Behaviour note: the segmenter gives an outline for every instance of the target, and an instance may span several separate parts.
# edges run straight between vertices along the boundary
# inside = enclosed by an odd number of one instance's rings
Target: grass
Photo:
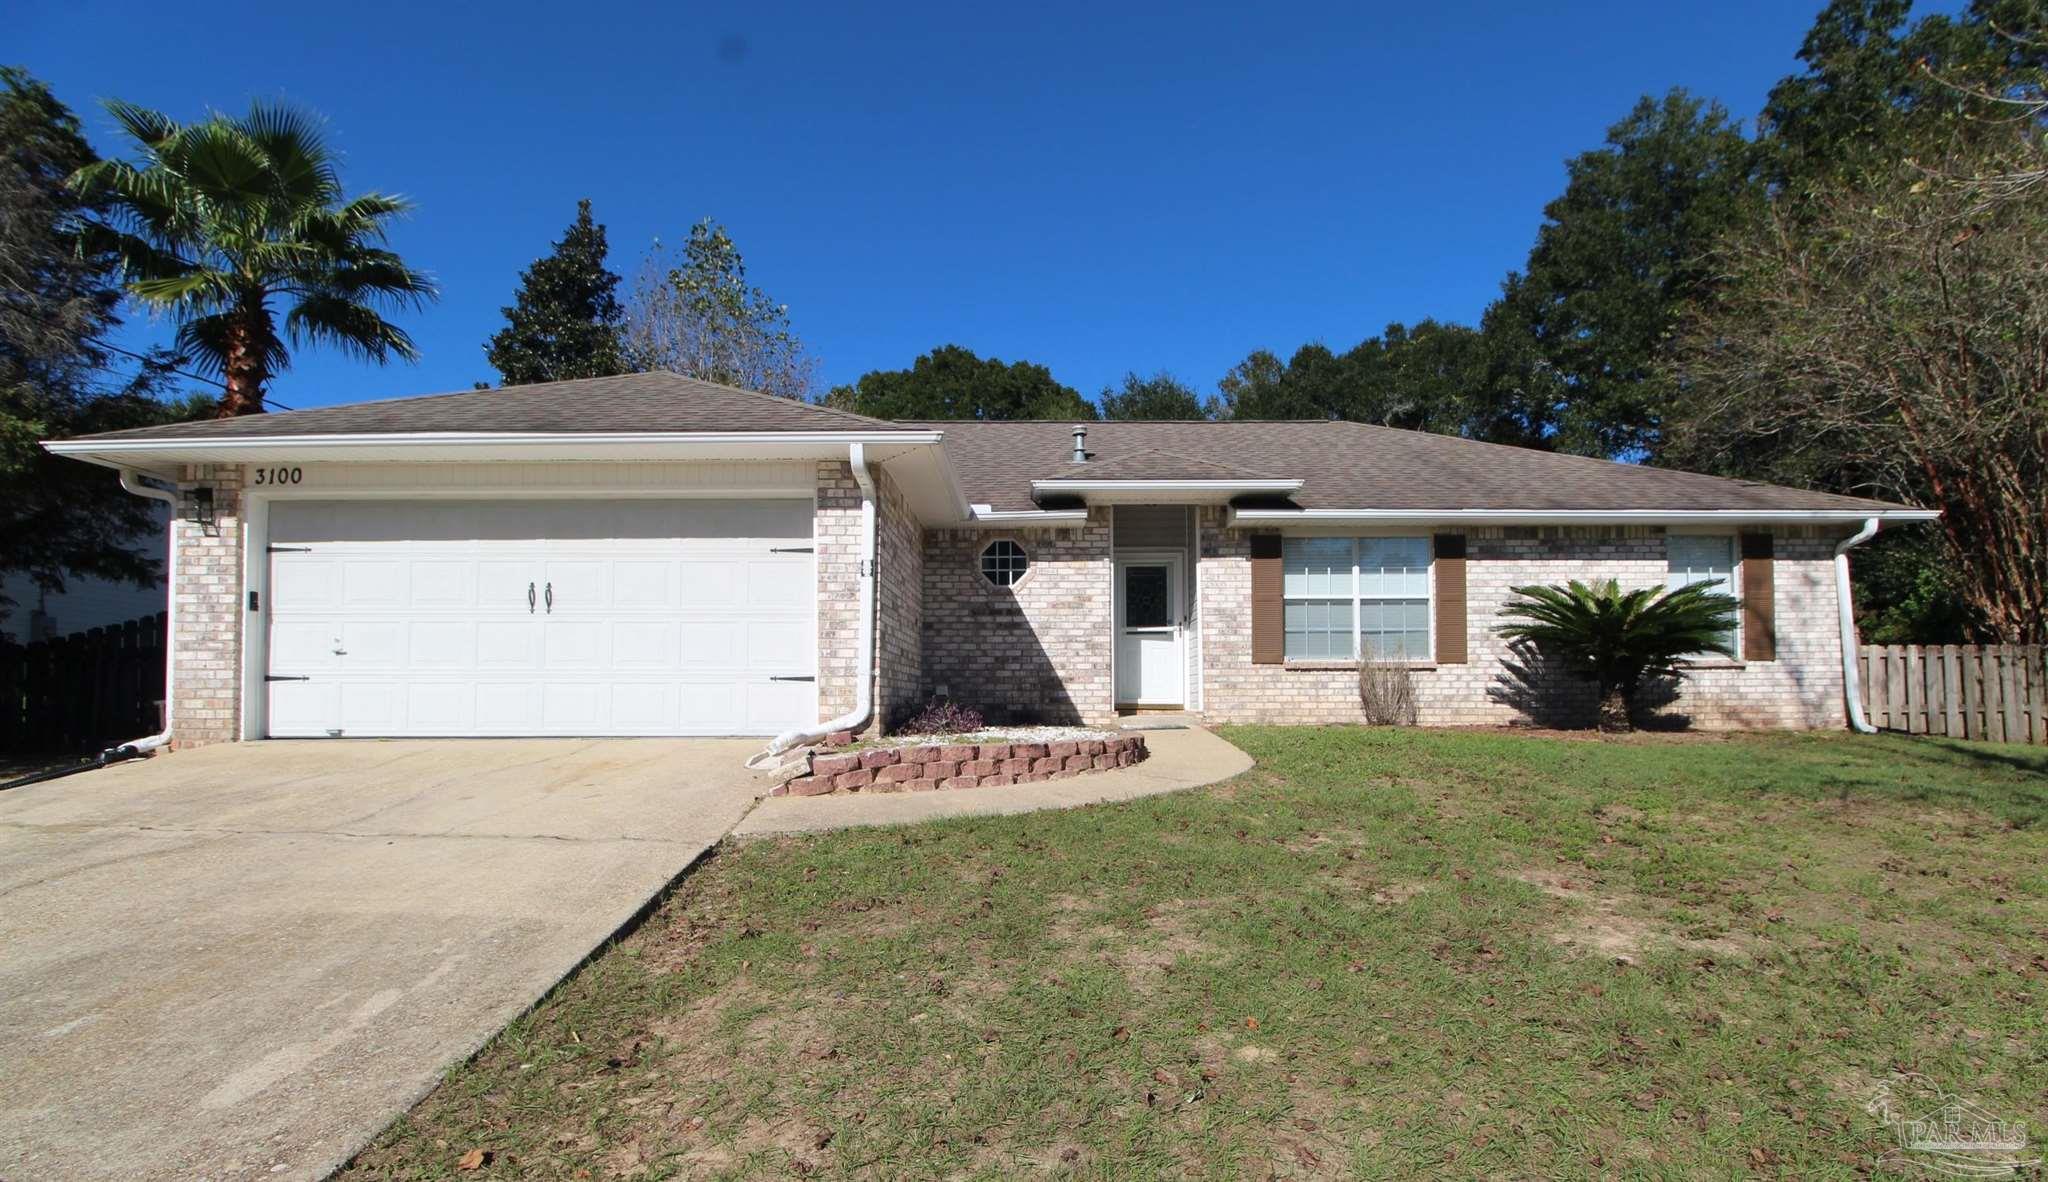
[[[1073,811],[725,846],[648,921],[503,1034],[353,1163],[345,1178],[1094,1177],[1867,1176],[1888,1144],[1861,1104],[1890,1072],[1917,1070],[2038,1131],[2048,1116],[2048,752],[1937,740],[1793,735],[1599,741],[1407,730],[1240,728],[1223,732],[1260,761],[1254,772],[1209,790]],[[481,1171],[455,1169],[472,1149],[490,1155]]]

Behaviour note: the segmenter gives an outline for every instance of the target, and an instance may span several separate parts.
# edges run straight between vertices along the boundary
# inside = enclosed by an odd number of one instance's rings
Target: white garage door
[[[268,733],[276,737],[524,735],[763,735],[816,721],[814,586],[810,501],[623,500],[276,502],[270,507]]]

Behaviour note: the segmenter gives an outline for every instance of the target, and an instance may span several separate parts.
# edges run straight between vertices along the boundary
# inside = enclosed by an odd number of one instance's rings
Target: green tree
[[[1098,400],[1103,418],[1110,420],[1192,420],[1206,417],[1202,401],[1193,389],[1170,374],[1162,371],[1149,377],[1141,377],[1134,372],[1126,374],[1120,387],[1104,388]]]
[[[1675,676],[1684,657],[1706,653],[1735,656],[1729,640],[1735,625],[1736,600],[1701,583],[1668,590],[1654,587],[1623,592],[1615,580],[1590,585],[1574,580],[1563,586],[1530,585],[1511,588],[1515,597],[1500,612],[1516,621],[1498,627],[1496,632],[1513,642],[1530,644],[1569,673],[1596,683],[1599,701],[1599,729],[1606,733],[1630,731],[1633,698],[1646,678]]]
[[[1246,419],[1341,419],[1512,443],[1544,446],[1547,432],[1541,410],[1524,404],[1526,387],[1512,382],[1484,333],[1468,327],[1425,319],[1412,326],[1395,323],[1341,355],[1318,343],[1302,346],[1285,363],[1268,350],[1257,350],[1219,380],[1219,396],[1213,409],[1219,417]]]
[[[513,306],[501,309],[508,324],[490,338],[485,355],[507,385],[609,376],[627,372],[620,339],[623,312],[615,292],[621,278],[606,267],[607,247],[605,227],[593,221],[589,199],[579,200],[577,217],[550,252],[523,271]]]
[[[672,259],[657,242],[642,267],[627,313],[624,341],[628,365],[637,370],[665,369],[703,380],[794,398],[809,398],[816,382],[816,364],[790,326],[788,308],[748,282],[743,257],[726,229],[707,218],[692,227],[679,259]]]
[[[107,471],[50,456],[37,445],[42,439],[152,424],[190,415],[190,408],[167,405],[151,396],[163,370],[149,366],[125,382],[111,368],[102,339],[117,326],[120,294],[113,258],[81,247],[78,229],[95,210],[65,185],[68,177],[96,159],[72,113],[41,83],[16,68],[0,67],[0,498],[0,574],[24,574],[43,590],[62,590],[67,576],[88,576],[144,583],[158,576],[158,561],[133,547],[151,524],[150,503],[126,494]],[[0,599],[0,616],[11,605]]]
[[[1087,420],[1098,418],[1098,410],[1074,389],[1056,381],[1046,367],[1028,362],[1005,363],[995,358],[983,358],[959,345],[944,345],[918,357],[908,370],[871,371],[849,386],[836,387],[826,401],[831,405],[884,419]]]
[[[73,187],[107,212],[87,233],[88,250],[109,252],[120,260],[131,297],[175,318],[177,350],[191,364],[223,378],[220,417],[261,412],[269,379],[290,365],[290,349],[320,342],[375,362],[417,357],[409,335],[382,315],[386,310],[415,308],[437,295],[430,279],[384,247],[388,224],[411,207],[403,199],[373,192],[345,199],[337,164],[315,117],[297,109],[258,102],[242,117],[215,115],[190,125],[124,101],[105,104],[139,153],[139,162],[101,161],[85,165],[72,178]]]
[[[1797,55],[1806,68],[1773,87],[1760,120],[1766,164],[1783,200],[1798,202],[1831,183],[1857,183],[1873,172],[1886,174],[1909,157],[1969,151],[1973,144],[1998,141],[2012,121],[1998,99],[2018,86],[2037,84],[2048,61],[2048,8],[2039,0],[1974,0],[1957,15],[1935,13],[1910,21],[1911,0],[1831,0],[1815,21]]]
[[[1668,393],[1658,380],[1659,354],[1685,301],[1699,294],[1713,282],[1708,255],[1718,237],[1740,221],[1763,193],[1755,168],[1756,149],[1722,108],[1675,89],[1660,100],[1646,98],[1608,132],[1607,145],[1568,161],[1566,191],[1548,205],[1525,271],[1508,279],[1500,308],[1489,312],[1488,330],[1531,342],[1558,402],[1555,425],[1560,449],[1614,458],[1655,458],[1662,444],[1661,409]]]

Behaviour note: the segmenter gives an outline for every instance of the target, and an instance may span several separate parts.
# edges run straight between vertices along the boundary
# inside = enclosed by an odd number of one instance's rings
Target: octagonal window
[[[1023,577],[1029,566],[1029,560],[1023,548],[1012,540],[1002,539],[990,543],[981,553],[980,567],[983,577],[996,586],[1005,587],[1013,586]]]

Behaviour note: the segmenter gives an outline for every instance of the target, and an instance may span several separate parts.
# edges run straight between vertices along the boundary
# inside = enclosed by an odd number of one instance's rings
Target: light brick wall
[[[814,536],[818,590],[817,635],[820,722],[837,716],[853,708],[860,661],[858,651],[861,527],[861,494],[848,462],[827,460],[818,464]],[[920,704],[922,544],[920,526],[894,480],[876,466],[870,466],[877,485],[877,653],[876,716],[865,730],[873,734]]]
[[[1115,718],[1111,672],[1112,612],[1111,530],[1108,509],[1095,509],[1081,528],[1003,532],[979,530],[934,530],[925,532],[923,582],[923,661],[925,690],[935,694],[942,685],[952,699],[981,709],[995,719],[1057,723],[1107,723]],[[995,587],[980,575],[979,555],[991,541],[1006,537],[1022,545],[1031,564],[1024,578],[1012,588]]]
[[[187,470],[187,482],[213,487],[216,524],[207,526],[184,521],[182,509],[171,525],[178,548],[178,568],[174,588],[174,683],[170,688],[174,746],[180,749],[239,739],[241,704],[243,529],[240,469],[207,467]]]
[[[1596,707],[1589,683],[1538,668],[1520,680],[1513,671],[1523,664],[1495,632],[1512,586],[1616,578],[1626,587],[1664,585],[1667,567],[1665,533],[1652,527],[1487,529],[1468,530],[1468,663],[1414,671],[1421,725],[1507,724],[1586,725]],[[1694,669],[1675,687],[1647,687],[1640,698],[1654,713],[1705,728],[1808,728],[1843,726],[1842,676],[1832,557],[1836,534],[1793,528],[1777,532],[1775,561],[1777,661]],[[1252,665],[1248,533],[1220,528],[1220,514],[1205,510],[1201,531],[1204,715],[1211,720],[1310,723],[1355,722],[1361,719],[1355,669]]]

